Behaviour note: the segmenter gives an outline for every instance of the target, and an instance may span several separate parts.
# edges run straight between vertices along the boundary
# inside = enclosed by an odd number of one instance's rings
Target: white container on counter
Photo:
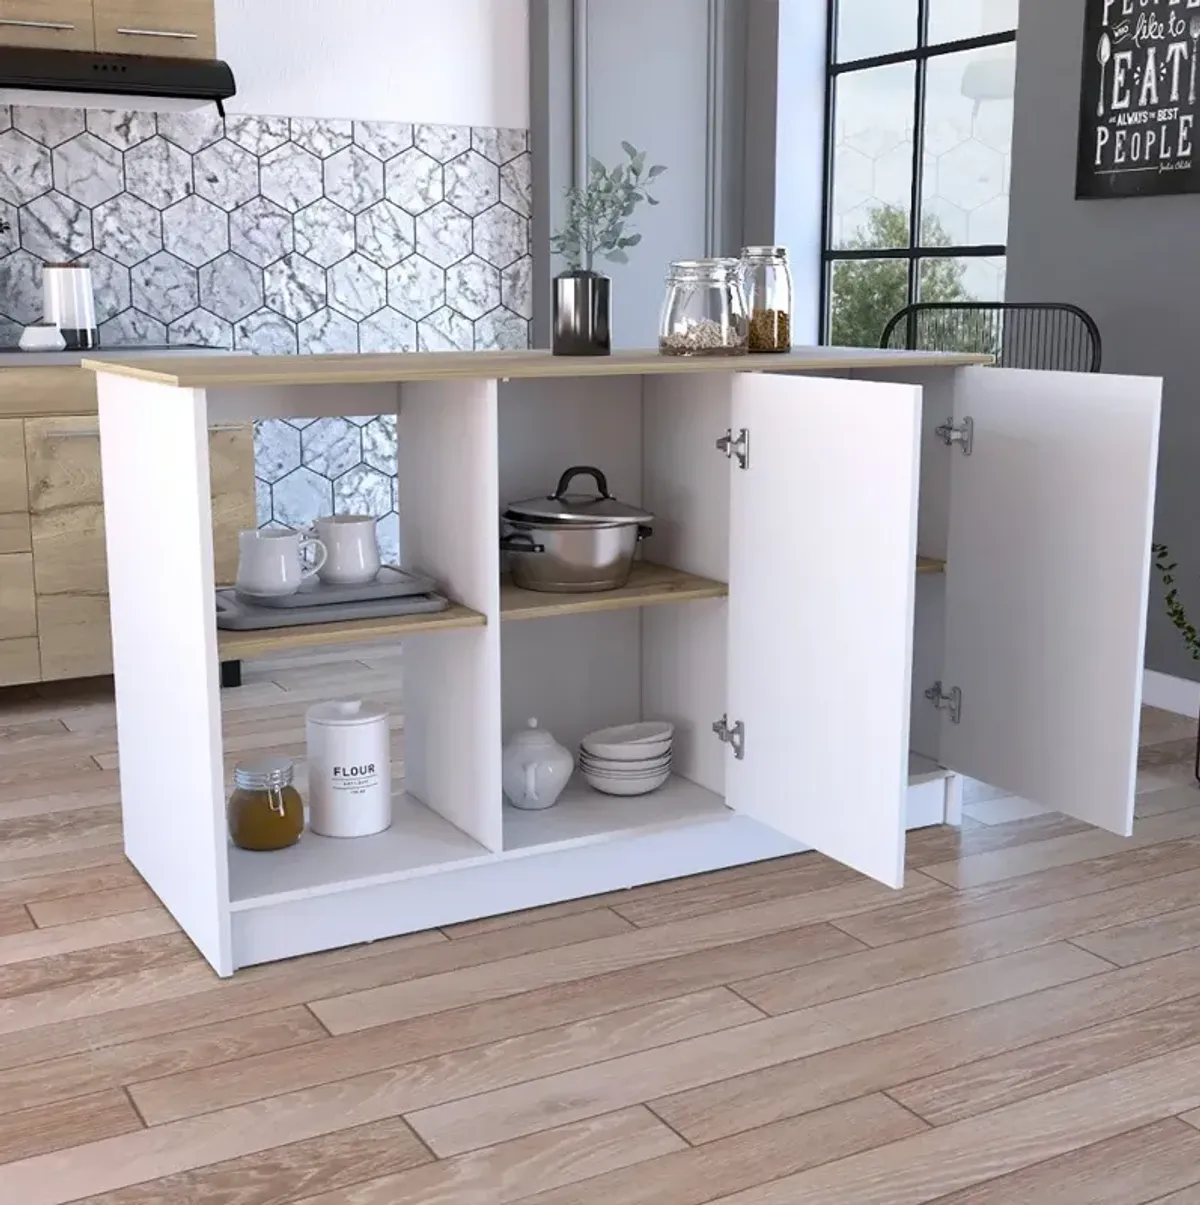
[[[358,699],[317,704],[306,712],[308,767],[309,828],[315,833],[331,837],[347,838],[368,836],[386,830],[392,823],[389,713],[383,706]]]

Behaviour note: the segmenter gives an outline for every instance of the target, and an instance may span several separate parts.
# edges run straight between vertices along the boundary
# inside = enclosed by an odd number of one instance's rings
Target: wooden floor
[[[1200,1205],[1200,792],[1190,781],[1191,722],[1148,713],[1137,834],[1128,843],[975,786],[963,831],[933,829],[911,836],[907,887],[893,894],[813,854],[260,968],[218,981],[121,857],[112,705],[104,686],[0,695],[0,1204],[5,1205],[284,1205],[694,1205],[717,1201],[748,1205]],[[302,713],[311,700],[361,690],[399,702],[399,660],[359,649],[360,662],[312,657],[257,666],[226,700],[233,751],[303,747]],[[163,782],[163,825],[171,824],[172,784]]]

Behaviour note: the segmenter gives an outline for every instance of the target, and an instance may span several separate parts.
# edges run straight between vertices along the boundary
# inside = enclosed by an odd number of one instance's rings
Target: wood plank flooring
[[[113,698],[105,682],[0,691],[0,1205],[802,1205],[1200,1205],[1200,791],[1189,777],[1191,721],[1147,711],[1135,837],[1127,842],[970,783],[963,827],[911,835],[905,889],[892,893],[814,854],[469,923],[216,978],[121,855]],[[302,747],[304,708],[332,692],[363,691],[402,709],[400,656],[364,646],[355,661],[308,652],[246,666],[246,686],[224,698],[231,751]],[[394,757],[402,770],[403,724],[396,722]]]

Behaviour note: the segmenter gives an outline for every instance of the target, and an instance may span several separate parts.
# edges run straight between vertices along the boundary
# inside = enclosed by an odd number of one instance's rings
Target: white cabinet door
[[[913,386],[753,374],[734,378],[733,431],[749,430],[749,468],[731,464],[728,720],[744,723],[744,757],[728,756],[727,801],[731,807],[888,885],[900,886],[903,878],[921,390]]]
[[[1123,835],[1132,827],[1161,390],[1158,379],[975,368],[958,370],[954,417],[974,420],[973,454],[933,446],[925,452],[953,457],[946,590],[946,685],[962,690],[961,722],[943,719],[940,753],[945,765],[1015,794]]]

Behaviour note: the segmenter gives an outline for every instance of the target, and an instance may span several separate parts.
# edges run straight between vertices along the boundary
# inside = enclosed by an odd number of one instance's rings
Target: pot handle
[[[503,551],[530,553],[545,553],[545,546],[536,542],[529,534],[517,532],[502,536],[500,540],[500,546]]]
[[[637,527],[637,537],[638,543],[648,538],[653,534],[653,529],[651,526],[642,524]]]
[[[556,500],[561,500],[566,493],[572,480],[577,476],[591,476],[595,482],[600,497],[606,499],[611,498],[608,487],[606,475],[596,467],[590,466],[574,466],[564,471],[559,480],[556,490],[551,497]]]

